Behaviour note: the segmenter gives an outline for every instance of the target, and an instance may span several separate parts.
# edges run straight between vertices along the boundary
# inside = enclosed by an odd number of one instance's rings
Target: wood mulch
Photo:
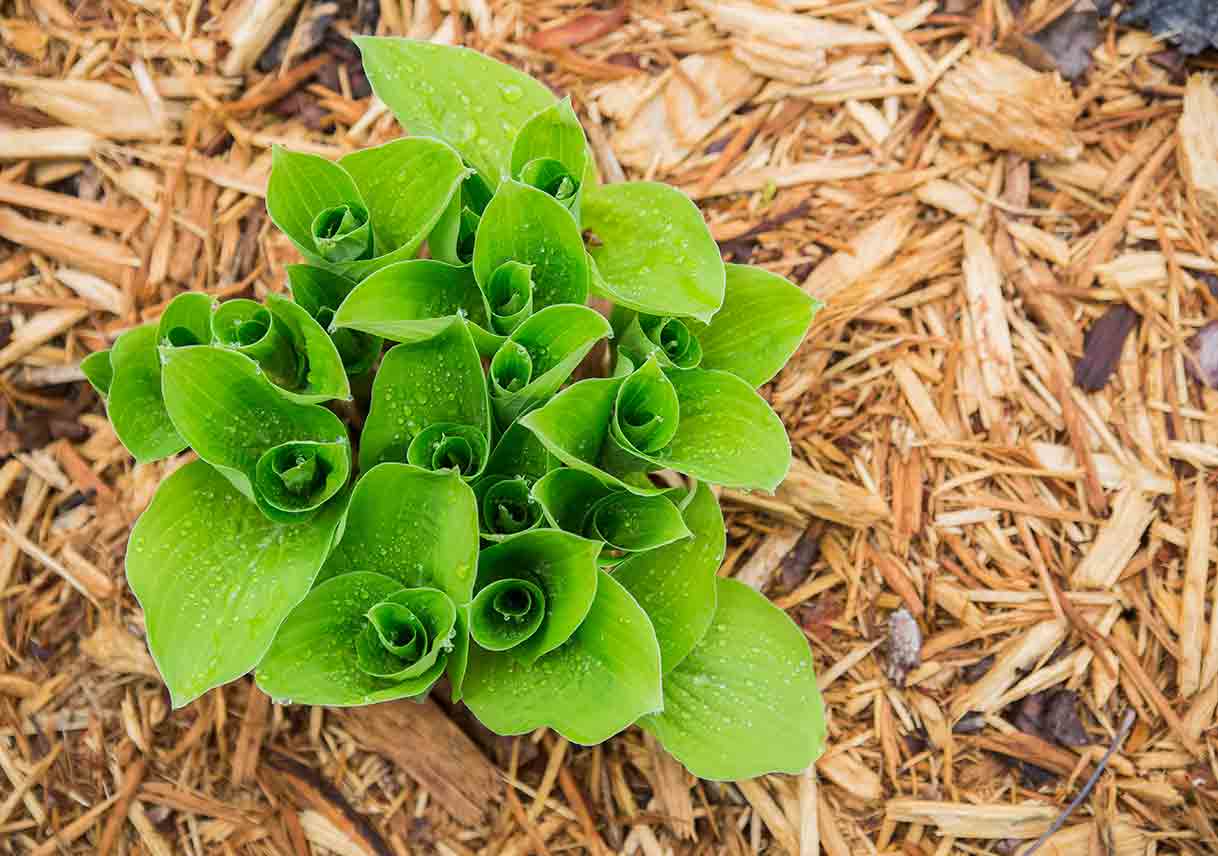
[[[0,854],[484,854],[636,853],[1021,854],[1075,796],[1131,709],[1137,721],[1092,794],[1039,854],[1218,853],[1218,550],[1213,523],[1218,462],[1218,389],[1218,292],[1218,110],[1213,55],[1185,59],[1164,42],[1102,20],[1073,84],[1040,70],[1055,61],[1039,34],[1074,12],[1062,0],[633,0],[398,0],[300,3],[296,0],[15,0],[0,5]],[[806,629],[826,695],[831,743],[813,772],[727,784],[694,781],[636,728],[597,749],[575,747],[549,733],[497,739],[460,712],[405,703],[344,712],[273,705],[244,679],[173,713],[142,641],[142,615],[121,574],[126,534],[170,464],[133,467],[78,370],[78,361],[188,288],[230,298],[281,290],[294,250],[267,222],[262,196],[274,142],[333,156],[400,133],[368,88],[346,35],[370,31],[467,44],[524,67],[575,99],[605,176],[668,180],[699,200],[726,256],[779,271],[828,303],[792,364],[765,390],[791,431],[798,463],[776,497],[723,492],[731,543],[723,571],[765,591]]]

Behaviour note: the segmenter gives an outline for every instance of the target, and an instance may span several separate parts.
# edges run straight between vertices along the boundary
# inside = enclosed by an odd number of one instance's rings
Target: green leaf
[[[428,339],[395,346],[384,357],[373,384],[372,400],[360,441],[360,466],[364,471],[383,461],[405,461],[411,444],[419,433],[438,423],[472,426],[484,435],[478,443],[483,458],[470,473],[474,475],[481,472],[491,430],[489,402],[479,354],[464,320],[457,318],[449,321],[443,329]]]
[[[429,339],[449,326],[455,317],[462,314],[474,324],[484,328],[489,328],[489,312],[485,299],[468,266],[460,267],[437,261],[420,259],[402,262],[384,268],[361,282],[346,298],[336,312],[333,321],[335,327],[356,330],[401,343],[412,343]]]
[[[309,262],[359,281],[391,264],[413,258],[424,240],[441,219],[467,172],[458,154],[439,140],[410,138],[355,152],[334,163],[320,156],[274,148],[266,205],[273,222],[285,232]]]
[[[478,557],[477,513],[473,491],[452,471],[430,472],[405,464],[387,463],[376,466],[359,479],[352,493],[345,529],[321,573],[321,580],[357,571],[372,571],[395,579],[402,588],[434,587],[443,591],[459,606],[471,601]]]
[[[396,38],[362,36],[354,38],[363,56],[364,70],[377,96],[387,105],[410,135],[429,135],[441,138],[458,150],[464,159],[476,168],[493,189],[508,173],[512,142],[527,119],[557,100],[544,85],[523,73],[470,49]]]
[[[611,434],[615,402],[624,379],[620,377],[608,378],[589,378],[576,383],[563,390],[538,409],[530,411],[520,418],[519,423],[529,429],[552,455],[567,466],[593,475],[604,484],[615,489],[623,489],[644,495],[664,492],[627,473],[616,475],[607,469],[606,452],[616,452]]]
[[[175,427],[166,408],[162,392],[162,369],[157,347],[157,329],[150,324],[132,329],[119,336],[109,354],[112,376],[106,401],[107,415],[120,441],[139,463],[146,463],[174,455],[187,447],[187,442]]]
[[[703,351],[698,338],[682,319],[631,313],[633,316],[623,331],[618,348],[637,365],[643,363],[654,354],[661,367],[696,368],[703,360]],[[722,315],[722,310],[716,316],[716,320]]]
[[[580,229],[565,207],[543,191],[510,179],[501,184],[482,215],[475,241],[473,267],[477,280],[485,289],[492,275],[504,262],[513,261],[532,266],[533,297],[535,309],[563,303],[583,304],[588,298],[589,269]]]
[[[689,316],[708,322],[724,301],[725,273],[719,250],[694,203],[681,192],[661,183],[633,182],[588,188],[583,198],[583,227],[596,235],[588,251],[595,261],[592,288],[615,303],[643,313],[665,316]]]
[[[641,716],[660,709],[662,702],[659,649],[649,620],[633,598],[609,575],[600,571],[595,599],[587,617],[565,644],[528,666],[507,653],[493,653],[474,646],[464,687],[464,701],[483,724],[500,735],[520,734],[548,726],[573,742],[584,745],[598,744],[619,732]]]
[[[489,474],[478,480],[473,487],[478,500],[481,538],[490,541],[500,541],[523,532],[537,528],[544,521],[542,510],[531,494],[531,480],[516,475]]]
[[[286,396],[301,404],[319,403],[330,400],[351,400],[351,392],[343,359],[334,340],[306,310],[291,300],[275,294],[267,294],[265,305],[286,334],[287,342],[303,371],[295,387],[284,389]]]
[[[554,197],[572,212],[578,224],[580,188],[589,158],[585,135],[568,97],[544,109],[529,119],[521,129],[512,146],[510,170],[513,177]]]
[[[360,670],[373,677],[396,681],[429,677],[428,686],[439,676],[445,665],[443,658],[451,648],[457,620],[457,608],[447,594],[435,588],[414,588],[401,590],[372,606],[366,613],[367,623],[356,638],[357,659]]]
[[[216,467],[245,495],[256,500],[265,513],[281,521],[288,512],[270,503],[270,498],[255,487],[268,484],[257,476],[261,458],[284,444],[305,442],[340,445],[345,456],[351,455],[344,425],[331,411],[319,406],[293,403],[274,388],[252,360],[230,349],[208,346],[163,349],[163,388],[167,410],[174,424],[199,457]],[[274,464],[262,462],[264,476]],[[327,451],[327,459],[339,454],[337,450]]]
[[[383,341],[380,337],[351,329],[330,329],[335,313],[342,302],[355,286],[354,282],[331,271],[307,265],[287,265],[289,284],[294,302],[307,312],[332,339],[347,374],[354,377],[364,374],[372,367],[381,351]]]
[[[670,468],[698,479],[726,487],[772,491],[781,483],[790,467],[790,445],[782,422],[750,385],[735,375],[720,371],[673,369],[666,373],[679,403],[679,425],[669,444],[656,451],[638,450],[640,456],[658,468]]]
[[[500,436],[487,462],[487,473],[507,476],[521,476],[527,478],[532,483],[556,466],[557,462],[533,432],[517,421],[507,428]]]
[[[163,480],[152,502],[133,528],[126,560],[127,578],[144,611],[150,650],[169,689],[174,707],[182,707],[208,690],[243,675],[260,661],[284,618],[305,595],[332,543],[345,503],[333,502],[304,525],[279,525],[268,520],[221,475],[203,461],[193,461]]]
[[[603,485],[596,477],[579,470],[563,468],[551,472],[534,485],[533,494],[544,510],[548,519],[558,528],[603,541],[613,550],[625,552],[645,551],[688,537],[690,533],[677,507],[663,495],[641,496],[628,491],[616,491]]]
[[[545,615],[537,631],[512,649],[512,656],[524,662],[532,662],[565,642],[585,618],[594,598],[597,585],[597,559],[601,544],[569,533],[548,529],[538,529],[525,532],[492,545],[481,552],[478,565],[477,591],[501,579],[523,579],[540,588],[545,598]]]
[[[536,632],[544,618],[546,610],[545,595],[538,586],[526,580],[516,579],[501,579],[483,588],[472,602],[470,609],[470,635],[477,644],[488,651],[504,651],[516,646]]]
[[[681,411],[679,399],[673,384],[653,357],[625,378],[618,391],[614,408],[613,437],[628,453],[640,456],[658,453],[670,444],[681,426]]]
[[[614,578],[632,594],[649,616],[658,637],[665,675],[681,663],[705,633],[715,613],[717,572],[724,556],[726,541],[724,521],[716,497],[703,482],[684,499],[681,515],[693,537],[628,557],[614,569]]]
[[[438,422],[430,425],[414,436],[406,452],[406,462],[423,469],[434,470],[451,469],[470,481],[480,475],[485,466],[488,454],[486,435],[481,427],[447,422]]]
[[[485,291],[491,315],[491,329],[502,336],[510,334],[533,313],[533,295],[532,266],[513,261],[502,263],[490,276]]]
[[[760,386],[774,377],[799,346],[821,304],[784,278],[757,267],[727,264],[725,302],[707,327],[695,326],[696,336],[702,347],[702,368],[724,370],[737,375],[754,387]]]
[[[306,369],[293,346],[287,327],[265,307],[255,301],[247,299],[233,299],[220,304],[212,317],[212,338],[219,344],[251,359],[267,374],[269,380],[283,390],[297,389]]]
[[[316,587],[289,615],[255,674],[259,687],[278,702],[336,706],[352,706],[424,695],[446,669],[449,656],[442,638],[455,650],[457,636],[465,631],[457,611],[444,593],[425,588],[403,589],[399,581],[376,573],[358,572],[327,580]],[[405,677],[393,672],[387,678],[368,673],[373,664],[366,646],[370,633],[379,645],[378,629],[392,630],[398,623],[386,612],[393,610],[398,619],[403,616],[395,607],[405,607],[429,636],[425,653],[397,672],[419,672]],[[385,658],[376,665],[392,668],[404,661]],[[425,662],[424,669],[411,668]]]
[[[198,292],[184,292],[174,297],[166,307],[159,320],[157,330],[157,345],[179,347],[211,343],[211,318],[214,307],[213,299],[208,295]]]
[[[664,677],[664,711],[639,721],[695,776],[715,780],[742,780],[773,772],[798,773],[806,769],[823,751],[825,732],[823,705],[816,683],[810,649],[802,633],[785,614],[758,592],[735,580],[718,579],[718,607],[709,630],[680,665]]]
[[[367,206],[378,253],[377,267],[414,257],[422,243],[436,225],[454,197],[459,197],[462,184],[469,172],[454,149],[439,140],[413,136],[347,154],[338,161],[352,178]],[[372,272],[367,265],[353,265],[354,272],[360,279]]]
[[[108,396],[113,377],[113,369],[110,348],[89,354],[81,360],[80,369],[86,379],[99,395],[104,399]]]
[[[492,403],[498,423],[503,426],[514,422],[520,414],[553,396],[599,340],[611,335],[610,323],[594,309],[581,305],[558,305],[546,307],[530,317],[514,330],[492,359],[489,372],[489,384]]]
[[[255,468],[255,493],[259,504],[270,517],[286,523],[295,522],[295,515],[316,510],[345,487],[350,475],[351,453],[346,438],[338,442],[286,442],[269,450],[259,458]]]
[[[315,242],[315,224],[322,213],[349,209],[367,211],[366,206],[353,179],[340,165],[318,155],[292,151],[276,146],[272,152],[272,168],[267,187],[267,208],[272,222],[290,238],[306,257],[326,268],[331,265]]]

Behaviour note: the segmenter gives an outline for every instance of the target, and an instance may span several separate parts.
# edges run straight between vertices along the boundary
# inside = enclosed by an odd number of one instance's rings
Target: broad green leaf
[[[396,605],[408,605],[413,616],[423,611],[421,604],[431,601],[436,613],[444,613],[444,600],[452,610],[446,630],[450,640],[464,630],[445,594],[424,588],[404,589],[399,581],[377,573],[359,572],[327,580],[314,588],[289,615],[255,674],[258,686],[278,702],[338,706],[352,706],[424,695],[445,670],[449,654],[432,638],[423,659],[432,654],[430,664],[416,676],[383,678],[372,674],[360,666],[369,664],[361,658],[361,639],[370,631],[376,634],[370,614],[379,616],[382,628],[394,623],[384,613]],[[428,620],[443,629],[443,614],[431,615],[428,609]]]
[[[208,690],[245,674],[261,660],[282,621],[308,591],[332,542],[344,509],[344,502],[331,502],[322,512],[302,525],[281,525],[268,520],[220,474],[203,461],[193,461],[163,480],[152,502],[133,528],[126,560],[127,578],[144,611],[150,650],[169,689],[174,708],[185,705]]]
[[[454,197],[459,197],[462,183],[469,172],[454,149],[439,140],[413,136],[347,154],[339,162],[353,180],[367,206],[377,249],[376,268],[414,257],[422,243],[436,225]],[[360,280],[372,272],[367,264],[355,264],[351,274]]]
[[[798,773],[806,769],[823,751],[825,732],[823,704],[816,682],[808,641],[790,619],[762,595],[738,581],[719,578],[717,608],[711,626],[686,659],[664,677],[663,712],[641,719],[640,725],[654,733],[667,750],[696,776],[714,780],[741,780],[773,772]]]
[[[104,399],[108,396],[113,377],[113,369],[110,349],[106,349],[89,354],[81,360],[80,369],[86,379],[98,394]]]
[[[612,551],[635,552],[653,549],[691,535],[678,509],[665,495],[640,496],[629,491],[609,489],[594,476],[579,470],[564,468],[549,473],[534,485],[533,494],[554,526],[604,542]],[[610,556],[602,555],[602,562],[610,560]]]
[[[628,557],[614,569],[614,576],[635,598],[647,613],[655,629],[661,650],[664,674],[668,673],[684,660],[709,627],[715,612],[717,572],[724,556],[726,541],[724,521],[717,500],[706,484],[700,482],[684,501],[681,514],[693,537]]]
[[[703,360],[703,350],[698,338],[683,319],[632,313],[633,316],[622,332],[618,348],[636,364],[641,364],[654,354],[661,367],[696,368]],[[723,313],[721,309],[715,320]]]
[[[588,299],[589,269],[580,229],[566,208],[543,191],[510,179],[501,184],[482,215],[475,241],[473,267],[476,278],[485,290],[492,274],[505,262],[513,261],[532,266],[533,298],[536,311],[551,305],[566,303],[582,304]]]
[[[544,520],[541,507],[532,496],[530,479],[517,475],[487,474],[473,485],[478,502],[480,521],[480,532],[483,539],[490,541],[500,541],[523,532],[537,528]]]
[[[565,98],[539,112],[527,121],[513,142],[511,156],[511,176],[552,196],[570,210],[578,223],[581,186],[589,158],[585,135],[569,99]]]
[[[198,292],[184,292],[174,297],[166,307],[159,320],[157,331],[157,344],[163,346],[168,345],[177,347],[206,344],[211,343],[211,318],[214,307],[213,299],[209,295]]]
[[[708,322],[723,302],[725,283],[724,265],[717,246],[693,201],[665,183],[632,182],[588,188],[583,197],[582,225],[596,237],[588,249],[595,262],[591,287],[615,303],[643,313],[664,316],[688,316]]]
[[[507,653],[495,653],[473,646],[464,688],[464,700],[481,722],[497,734],[523,734],[540,727],[550,727],[573,742],[584,745],[598,744],[619,732],[641,716],[659,710],[663,702],[659,650],[653,630],[643,610],[612,576],[600,571],[595,600],[584,621],[565,644],[528,666]]]
[[[544,618],[546,610],[545,595],[536,584],[521,579],[501,579],[484,587],[470,604],[470,635],[477,644],[488,651],[504,651],[516,646],[536,632]]]
[[[479,355],[464,319],[450,319],[444,328],[428,339],[395,346],[384,357],[373,384],[371,405],[360,439],[360,467],[365,471],[383,461],[406,461],[409,449],[416,436],[432,425],[443,423],[470,426],[482,432],[483,437],[478,443],[482,459],[467,475],[476,475],[482,471],[491,430],[489,401]]]
[[[362,36],[354,38],[363,56],[363,68],[377,96],[387,105],[410,135],[434,135],[458,149],[465,160],[475,167],[492,188],[508,175],[512,142],[525,121],[557,100],[540,81],[473,50],[406,39]]]
[[[478,555],[477,513],[473,491],[452,471],[430,472],[406,464],[388,463],[376,466],[361,477],[352,492],[345,529],[321,573],[321,580],[357,571],[372,571],[395,579],[402,588],[434,587],[443,591],[459,606],[471,601]]]
[[[727,264],[725,301],[708,326],[695,325],[694,330],[702,350],[702,368],[725,370],[737,375],[756,388],[773,378],[795,351],[806,334],[820,303],[785,279],[761,268],[734,264]]]
[[[207,345],[162,350],[164,402],[171,420],[199,457],[216,467],[245,495],[255,499],[265,512],[281,520],[283,516],[255,486],[260,458],[286,443],[308,442],[341,445],[348,457],[350,453],[345,426],[332,412],[320,406],[297,404],[285,398],[267,379],[252,360],[232,350]]]
[[[157,331],[154,325],[148,324],[128,331],[119,336],[109,354],[112,376],[106,401],[107,415],[120,441],[139,463],[146,463],[174,455],[187,447],[187,442],[175,427],[167,411],[162,392],[162,369],[157,347]]]
[[[491,361],[488,380],[491,398],[498,424],[507,425],[515,421],[519,415],[553,396],[599,340],[611,335],[610,323],[594,309],[581,305],[548,306],[528,318],[514,330]]]
[[[679,402],[680,419],[676,432],[666,446],[654,452],[639,450],[639,455],[658,468],[670,468],[704,481],[727,487],[773,491],[781,483],[790,467],[790,445],[782,422],[750,385],[735,375],[721,371],[673,369],[666,373]]]
[[[485,299],[468,266],[460,267],[437,261],[420,259],[402,262],[384,268],[361,282],[345,299],[334,315],[333,327],[360,331],[401,343],[412,343],[429,339],[450,325],[454,317],[462,314],[474,324],[485,328],[489,326],[489,313]]]
[[[601,543],[549,528],[524,532],[492,545],[481,552],[478,564],[477,591],[501,579],[524,579],[540,588],[545,598],[545,615],[537,631],[512,649],[510,655],[524,662],[531,662],[553,650],[567,640],[584,619],[593,601],[597,586],[597,557],[601,548]]]
[[[331,271],[303,264],[287,266],[290,287],[294,302],[305,310],[332,339],[348,376],[360,376],[370,369],[379,355],[383,344],[381,337],[351,329],[331,329],[335,314],[342,302],[355,286],[354,282]]]

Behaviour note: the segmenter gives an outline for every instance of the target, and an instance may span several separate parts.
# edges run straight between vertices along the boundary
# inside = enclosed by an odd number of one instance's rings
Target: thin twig
[[[1079,793],[1063,812],[1046,831],[1022,856],[1032,856],[1046,841],[1060,830],[1066,821],[1090,794],[1114,754],[1120,749],[1128,735],[1136,718],[1136,711],[1132,707],[1126,711],[1114,740]]]

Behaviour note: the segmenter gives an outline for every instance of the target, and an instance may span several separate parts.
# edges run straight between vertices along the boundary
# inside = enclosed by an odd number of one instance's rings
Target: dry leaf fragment
[[[1030,41],[1043,50],[1058,71],[1068,80],[1074,80],[1084,75],[1092,63],[1092,53],[1100,43],[1099,14],[1092,0],[1079,0],[1071,9],[1031,36]]]
[[[156,678],[158,674],[156,667],[144,643],[113,622],[103,622],[94,633],[80,643],[82,652],[104,669],[116,673],[140,674]]]
[[[1103,388],[1115,370],[1127,338],[1137,325],[1141,317],[1125,304],[1118,304],[1113,306],[1098,320],[1092,326],[1085,336],[1084,354],[1075,367],[1075,384],[1086,391],[1093,392]]]

